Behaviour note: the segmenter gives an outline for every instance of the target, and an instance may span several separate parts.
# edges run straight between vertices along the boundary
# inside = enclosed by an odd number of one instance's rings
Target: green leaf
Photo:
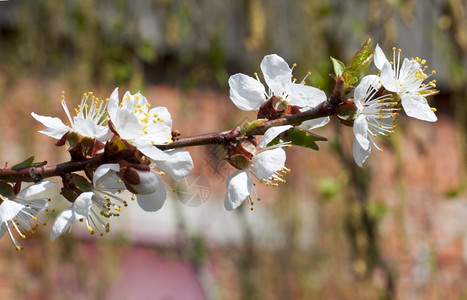
[[[265,119],[257,119],[257,120],[250,122],[243,126],[243,127],[240,132],[242,134],[255,128],[258,127],[267,121],[269,120]]]
[[[280,139],[292,142],[292,144],[316,150],[319,150],[319,148],[315,141],[326,141],[326,138],[315,134],[299,127],[293,127],[280,135]],[[268,145],[274,142],[274,140],[268,144]]]
[[[344,63],[336,59],[331,56],[330,58],[333,66],[334,72],[336,76],[337,77],[341,75],[344,72],[345,68],[346,68]]]
[[[4,196],[5,197],[10,199],[14,198],[14,190],[12,186],[11,185],[4,181],[0,181],[0,195]]]
[[[364,44],[355,54],[343,72],[344,82],[345,80],[346,85],[352,85],[356,83],[364,76],[367,69],[371,63],[373,59],[374,54],[374,50],[371,49],[371,45],[372,41],[369,37]]]
[[[84,192],[91,191],[92,189],[92,185],[87,179],[82,176],[75,174],[73,174],[72,180],[75,185],[81,190]]]
[[[31,156],[22,162],[11,167],[12,170],[19,170],[32,166],[34,160],[34,156]]]

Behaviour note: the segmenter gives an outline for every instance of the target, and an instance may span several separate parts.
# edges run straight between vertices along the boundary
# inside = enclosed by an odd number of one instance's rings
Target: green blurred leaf
[[[387,214],[388,212],[389,214],[389,208],[383,203],[379,203],[371,202],[366,205],[366,209],[369,215],[376,218],[381,218]]]
[[[81,190],[84,192],[91,191],[92,189],[92,185],[87,179],[82,176],[75,174],[73,174],[72,180],[75,185]]]
[[[316,186],[318,190],[324,198],[329,199],[334,197],[338,195],[341,189],[341,187],[340,183],[338,179],[330,178],[323,178],[318,181]]]
[[[299,127],[293,127],[280,135],[280,139],[292,142],[292,144],[316,150],[319,150],[319,148],[315,141],[326,141],[326,138],[315,134]],[[274,142],[274,140],[269,144],[268,145]]]
[[[20,170],[24,168],[26,168],[32,166],[34,160],[34,156],[31,156],[22,162],[11,167],[12,170]]]
[[[5,197],[10,199],[14,198],[14,191],[12,186],[6,182],[4,181],[0,181],[0,195],[4,196]]]
[[[344,72],[345,68],[346,68],[344,63],[336,59],[331,56],[330,58],[333,66],[334,72],[336,76],[337,77],[341,75]]]

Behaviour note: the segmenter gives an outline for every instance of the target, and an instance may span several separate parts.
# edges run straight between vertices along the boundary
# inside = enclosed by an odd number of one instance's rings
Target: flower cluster
[[[179,179],[187,175],[194,166],[190,154],[183,150],[160,150],[154,145],[164,145],[172,142],[172,122],[170,114],[165,107],[152,107],[144,96],[139,93],[133,95],[126,91],[121,101],[116,88],[108,99],[100,100],[91,93],[85,93],[80,104],[74,110],[76,115],[72,117],[63,92],[61,102],[71,126],[65,125],[59,118],[42,116],[32,113],[33,117],[47,127],[42,133],[59,140],[58,145],[66,145],[73,159],[78,160],[99,157],[110,162],[86,169],[86,177],[75,174],[64,174],[63,179],[63,186],[61,194],[72,204],[57,216],[52,228],[51,239],[55,240],[58,236],[70,232],[74,221],[80,221],[85,223],[91,234],[98,232],[102,234],[109,231],[109,223],[103,220],[114,216],[118,216],[122,206],[127,206],[127,202],[119,196],[124,190],[130,191],[141,208],[146,211],[156,211],[162,207],[167,196],[166,185],[161,179],[167,172],[174,179]]]
[[[434,70],[428,75],[424,72],[427,68],[426,61],[417,57],[409,59],[405,58],[401,61],[401,49],[393,48],[393,60],[389,62],[378,44],[375,49],[374,64],[380,72],[379,76],[375,75],[368,75],[362,78],[354,93],[354,100],[357,111],[353,127],[355,137],[353,148],[354,160],[361,167],[370,154],[372,143],[378,150],[382,151],[375,143],[373,139],[379,135],[384,135],[388,136],[394,132],[395,126],[394,121],[402,109],[410,117],[434,123],[437,119],[435,113],[436,109],[429,106],[426,97],[437,93],[435,79],[425,83],[431,74],[435,74]]]

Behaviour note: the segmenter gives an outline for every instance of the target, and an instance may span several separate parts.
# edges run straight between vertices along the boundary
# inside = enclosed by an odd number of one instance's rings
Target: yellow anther
[[[437,109],[433,107],[434,108],[430,108],[431,111],[436,112],[437,110]]]
[[[296,67],[298,65],[295,63],[293,63],[293,67]]]

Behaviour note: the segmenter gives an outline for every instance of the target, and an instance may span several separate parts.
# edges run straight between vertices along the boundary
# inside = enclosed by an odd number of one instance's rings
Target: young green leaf
[[[334,72],[337,78],[339,76],[344,72],[345,68],[346,68],[344,63],[336,59],[331,56],[330,58],[333,66]]]
[[[34,160],[34,156],[31,156],[22,162],[15,165],[10,168],[13,170],[19,170],[32,166]]]
[[[278,137],[272,140],[268,145],[269,146],[275,145],[281,140],[290,142],[294,145],[296,145],[317,150],[319,150],[319,148],[315,141],[326,141],[326,138],[315,134],[299,127],[294,127],[284,132]]]

